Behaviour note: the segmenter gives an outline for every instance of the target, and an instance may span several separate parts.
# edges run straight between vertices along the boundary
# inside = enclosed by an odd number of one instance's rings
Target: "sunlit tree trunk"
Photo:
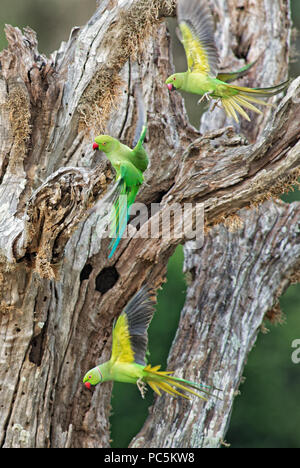
[[[185,244],[185,268],[190,278],[185,305],[169,358],[169,365],[180,377],[211,382],[223,390],[223,400],[186,402],[164,396],[156,400],[142,429],[130,445],[134,447],[218,447],[225,437],[233,402],[247,357],[265,316],[274,317],[279,296],[296,275],[300,259],[299,204],[285,205],[276,198],[295,183],[299,175],[300,79],[292,82],[284,99],[273,98],[273,106],[240,128],[230,127],[219,108],[204,115],[200,133],[189,124],[180,93],[169,94],[163,82],[173,69],[169,36],[163,19],[176,13],[173,0],[103,0],[86,26],[73,30],[68,41],[48,58],[39,54],[35,32],[6,26],[8,48],[1,53],[0,91],[0,438],[2,447],[110,447],[109,423],[111,383],[103,384],[90,394],[81,384],[85,371],[110,356],[112,323],[126,303],[146,280],[156,288],[163,284],[168,260],[178,244],[187,242],[184,234],[169,238],[139,238],[152,222],[162,219],[171,203],[203,204],[205,219],[205,238],[203,248],[194,251],[190,242]],[[289,51],[290,19],[289,2],[282,0],[261,1],[221,0],[211,3],[216,18],[216,40],[221,52],[222,66],[231,68],[260,58],[243,83],[252,86],[267,86],[286,78]],[[138,201],[147,204],[160,203],[160,210],[133,237],[122,241],[113,259],[107,260],[109,240],[100,238],[106,223],[96,211],[90,210],[106,193],[113,179],[112,169],[105,158],[94,154],[91,144],[95,135],[104,131],[131,145],[137,116],[136,83],[141,83],[148,123],[146,147],[151,162]]]

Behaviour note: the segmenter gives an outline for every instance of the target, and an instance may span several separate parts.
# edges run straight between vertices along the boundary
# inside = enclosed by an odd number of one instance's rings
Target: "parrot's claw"
[[[142,379],[143,378],[139,378],[137,381],[137,386],[140,392],[143,399],[145,398],[145,394],[147,390],[147,387],[145,383]]]
[[[198,105],[205,99],[207,99],[208,102],[211,98],[210,96],[211,94],[212,93],[208,92],[206,93],[201,97],[197,103]]]
[[[216,100],[213,105],[211,109],[211,111],[212,111],[217,107],[221,108],[220,104],[219,106],[220,99],[218,100]]]

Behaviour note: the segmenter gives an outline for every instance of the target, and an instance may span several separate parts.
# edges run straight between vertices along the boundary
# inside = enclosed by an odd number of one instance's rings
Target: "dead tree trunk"
[[[275,199],[298,180],[300,159],[300,79],[293,80],[284,99],[274,98],[273,107],[240,128],[224,127],[229,124],[218,109],[204,116],[200,133],[189,124],[180,93],[169,94],[163,82],[173,69],[169,38],[163,18],[175,14],[175,0],[103,0],[87,25],[72,31],[69,41],[49,58],[39,54],[34,32],[6,26],[8,48],[1,53],[0,98],[0,363],[0,438],[2,447],[108,447],[111,384],[104,384],[91,395],[81,386],[81,379],[87,369],[110,355],[112,322],[124,305],[145,280],[158,287],[164,280],[168,259],[178,244],[186,242],[185,238],[140,238],[140,232],[123,242],[112,260],[107,260],[107,241],[100,238],[105,224],[96,212],[88,216],[88,210],[105,194],[113,176],[105,158],[96,159],[90,146],[94,136],[103,131],[131,144],[136,118],[135,83],[141,80],[148,121],[147,150],[151,161],[139,199],[148,206],[153,202],[160,202],[160,211],[154,215],[158,223],[171,203],[204,203],[206,234],[203,248],[197,251],[185,246],[185,267],[191,278],[179,327],[170,353],[169,364],[179,375],[212,381],[224,391],[223,401],[203,403],[174,400],[166,396],[157,399],[142,430],[132,442],[133,447],[204,447],[219,446],[228,426],[232,404],[248,353],[252,347],[265,314],[271,311],[282,291],[291,281],[300,261],[299,204],[285,205]],[[251,86],[268,85],[286,78],[289,51],[290,19],[289,2],[285,0],[252,1],[220,0],[213,5],[216,21],[216,36],[225,68],[261,58],[243,83]],[[151,219],[140,228],[146,232]]]

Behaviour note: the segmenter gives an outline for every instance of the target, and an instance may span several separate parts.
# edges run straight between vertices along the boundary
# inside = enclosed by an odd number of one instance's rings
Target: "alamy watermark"
[[[299,364],[300,362],[300,339],[294,339],[291,345],[293,349],[294,347],[295,349],[291,355],[291,359],[294,364]]]
[[[202,248],[204,238],[204,205],[201,203],[186,203],[182,204],[176,203],[164,205],[163,206],[159,203],[152,203],[149,207],[141,203],[134,203],[130,208],[130,220],[121,238],[127,238],[138,237],[142,239],[150,238],[164,241],[168,241],[174,239],[182,239],[183,242],[192,241],[190,247],[196,249]],[[126,195],[120,195],[117,208],[110,203],[99,203],[95,211],[101,216],[108,215],[108,220],[106,225],[99,225],[97,232],[98,238],[114,238],[118,235],[116,231],[115,218],[119,219],[120,224],[126,224],[126,213],[127,199]]]

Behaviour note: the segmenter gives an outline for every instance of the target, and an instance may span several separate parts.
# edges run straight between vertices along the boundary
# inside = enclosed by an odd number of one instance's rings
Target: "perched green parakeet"
[[[189,399],[189,396],[177,390],[179,389],[194,395],[205,400],[206,398],[191,389],[195,389],[210,395],[209,387],[201,384],[197,384],[184,379],[171,376],[173,372],[167,371],[159,371],[160,367],[159,365],[153,367],[149,364],[146,364],[146,354],[148,342],[147,330],[154,313],[154,293],[148,286],[144,286],[135,295],[126,306],[116,322],[113,331],[112,353],[109,361],[99,365],[88,371],[84,377],[83,382],[87,388],[106,381],[114,381],[131,383],[137,385],[143,397],[147,384],[160,396],[162,390],[174,396],[179,395]]]
[[[275,95],[283,91],[287,86],[290,81],[286,81],[275,86],[267,88],[250,88],[232,85],[227,83],[243,75],[253,64],[234,73],[218,73],[219,58],[214,38],[214,25],[212,15],[206,0],[178,0],[177,14],[181,38],[185,50],[188,67],[188,71],[181,73],[176,73],[172,75],[166,80],[169,90],[178,89],[195,94],[202,95],[200,102],[203,98],[220,100],[224,108],[227,115],[233,117],[237,123],[239,114],[250,122],[250,119],[244,108],[251,110],[257,113],[262,113],[253,103],[263,105],[269,105],[260,99]]]
[[[111,250],[109,256],[111,259],[126,228],[130,212],[130,207],[134,202],[140,187],[144,180],[143,172],[146,170],[149,162],[148,157],[143,145],[147,130],[147,126],[142,118],[139,118],[137,125],[133,146],[135,147],[131,149],[114,138],[108,135],[100,135],[96,137],[93,146],[93,150],[100,150],[104,152],[114,168],[116,172],[116,178],[118,195],[114,203],[111,215],[111,233],[112,241],[110,245]]]

